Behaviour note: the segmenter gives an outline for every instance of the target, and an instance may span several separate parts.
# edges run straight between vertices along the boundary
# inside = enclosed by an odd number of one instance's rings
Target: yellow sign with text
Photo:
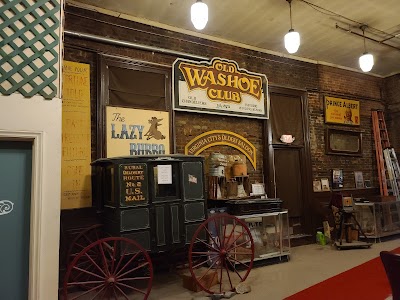
[[[91,194],[91,126],[90,99],[90,65],[86,64],[64,61],[62,73],[63,77],[62,98],[62,152],[61,175],[61,208],[66,209],[90,207],[92,203]]]
[[[252,143],[242,136],[236,133],[228,131],[222,130],[212,130],[204,133],[191,140],[185,147],[185,155],[198,155],[208,148],[219,145],[226,145],[235,148],[244,154],[249,160],[254,168],[256,170],[256,148]]]
[[[325,96],[324,110],[325,114],[325,123],[334,123],[339,124],[352,125],[356,126],[360,125],[360,105],[359,101],[353,100],[343,99]]]
[[[155,111],[108,106],[106,109],[106,131],[107,143],[106,156],[111,157],[135,155],[156,155],[169,154],[170,146],[170,131],[169,112],[159,111]]]

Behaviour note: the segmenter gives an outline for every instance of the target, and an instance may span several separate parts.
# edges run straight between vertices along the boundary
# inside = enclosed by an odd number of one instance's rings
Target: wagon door
[[[182,239],[183,229],[181,219],[182,221],[181,201],[182,203],[181,195],[179,161],[175,160],[171,160],[167,161],[158,161],[150,168],[152,176],[152,206],[154,218],[153,237],[154,248],[159,251],[171,249],[182,243]]]
[[[190,243],[194,233],[197,229],[201,222],[205,221],[205,200],[203,180],[203,165],[201,161],[182,162],[182,173],[183,195],[184,204],[183,205],[184,214],[185,232],[185,242]]]

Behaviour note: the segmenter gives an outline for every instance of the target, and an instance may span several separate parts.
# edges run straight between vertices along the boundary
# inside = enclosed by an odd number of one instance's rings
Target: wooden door
[[[274,150],[275,177],[277,197],[284,200],[284,207],[289,210],[291,218],[302,218],[304,214],[303,188],[301,180],[302,173],[301,154],[300,149],[286,149],[278,148]]]
[[[310,201],[311,191],[311,172],[307,104],[307,100],[303,91],[296,91],[280,88],[270,88],[270,95],[271,105],[270,118],[267,123],[266,129],[267,141],[266,150],[267,148],[266,163],[268,170],[266,180],[270,197],[274,196],[283,200],[283,206],[288,209],[289,213],[290,225],[294,233],[308,233],[311,229],[312,210],[307,208]],[[294,139],[293,143],[286,143],[282,141],[282,135],[291,135]]]
[[[0,274],[0,287],[1,299],[28,299],[29,283],[29,267],[30,235],[31,187],[32,157],[32,142],[14,142],[0,141],[0,245],[1,243],[0,252],[1,261]]]

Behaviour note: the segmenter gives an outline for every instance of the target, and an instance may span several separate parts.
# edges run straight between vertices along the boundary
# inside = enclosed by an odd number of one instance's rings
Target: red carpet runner
[[[288,297],[284,300],[349,300],[385,300],[391,293],[390,286],[382,263],[380,257],[378,257],[351,269],[328,279],[306,289]],[[400,247],[391,252],[400,253]]]

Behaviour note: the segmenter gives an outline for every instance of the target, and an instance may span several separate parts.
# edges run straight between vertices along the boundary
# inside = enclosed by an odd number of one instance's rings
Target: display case
[[[400,233],[400,201],[392,201],[390,202],[375,202],[359,203],[355,203],[355,211],[356,217],[367,238],[378,239],[382,237]]]
[[[284,210],[279,212],[266,213],[247,215],[240,215],[236,217],[244,221],[250,229],[254,242],[254,261],[265,260],[271,258],[276,258],[288,260],[290,253],[290,241],[288,211]]]

